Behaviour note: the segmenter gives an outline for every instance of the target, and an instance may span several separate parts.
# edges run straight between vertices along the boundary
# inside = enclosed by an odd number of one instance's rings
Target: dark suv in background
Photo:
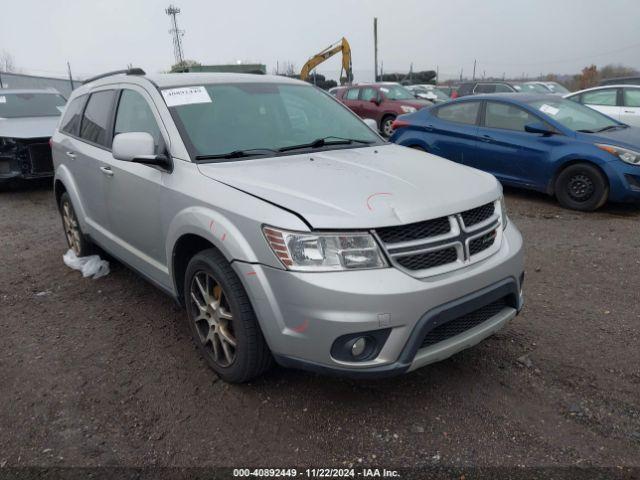
[[[507,82],[499,81],[474,81],[470,82],[466,82],[459,84],[455,98],[470,95],[477,94],[500,93],[510,93],[519,91],[513,85]]]
[[[393,83],[377,83],[373,84],[359,85],[340,89],[335,92],[335,96],[361,118],[367,118],[375,120],[381,133],[388,138],[393,132],[393,123],[398,115],[412,113],[422,108],[433,105],[431,101],[416,99],[413,93],[401,85]]]

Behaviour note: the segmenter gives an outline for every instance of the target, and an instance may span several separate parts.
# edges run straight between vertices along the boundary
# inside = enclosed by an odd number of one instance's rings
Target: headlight
[[[635,151],[620,147],[604,144],[596,144],[597,147],[603,150],[616,156],[621,160],[629,164],[636,165],[640,165],[640,153]]]
[[[505,229],[508,223],[508,219],[505,200],[504,201],[504,196],[501,196],[499,200],[499,204],[501,217],[501,223],[503,230]]]
[[[294,232],[265,226],[263,230],[266,239],[274,253],[287,269],[297,271],[310,271],[314,272],[382,268],[388,266],[375,240],[369,233],[363,232],[328,233]]]
[[[415,107],[402,105],[400,107],[403,113],[413,113],[417,111],[417,110]]]

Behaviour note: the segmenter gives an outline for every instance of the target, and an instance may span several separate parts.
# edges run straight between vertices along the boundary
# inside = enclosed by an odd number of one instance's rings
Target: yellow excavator
[[[328,47],[322,51],[316,54],[307,61],[302,68],[300,75],[301,80],[308,80],[311,71],[319,65],[339,52],[342,52],[342,66],[340,76],[340,80],[341,84],[351,84],[353,78],[351,58],[351,50],[348,41],[344,37],[338,42]],[[345,72],[345,76],[343,78],[343,71]]]

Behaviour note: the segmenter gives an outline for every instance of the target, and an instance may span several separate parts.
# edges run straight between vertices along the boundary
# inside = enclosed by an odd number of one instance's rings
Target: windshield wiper
[[[320,138],[308,143],[283,147],[278,149],[279,152],[284,152],[302,149],[313,148],[319,148],[324,146],[335,145],[346,145],[355,143],[368,145],[374,142],[373,141],[354,139],[346,138],[335,136],[328,136]],[[336,139],[329,142],[328,139]]]
[[[226,159],[232,159],[250,157],[262,155],[266,155],[278,153],[278,151],[272,149],[266,148],[256,148],[258,149],[236,150],[221,154],[199,155],[194,158],[197,160],[203,160]]]
[[[616,129],[621,128],[627,128],[627,125],[610,125],[596,131],[597,132],[602,132]]]
[[[576,132],[587,133],[596,133],[592,130],[586,129],[580,129],[575,131],[578,131]]]

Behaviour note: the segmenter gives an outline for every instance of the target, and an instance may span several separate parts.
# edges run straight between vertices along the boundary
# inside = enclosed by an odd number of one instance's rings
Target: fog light
[[[367,342],[365,337],[360,337],[354,341],[351,348],[351,352],[352,356],[356,358],[362,355],[364,352],[367,345]]]

